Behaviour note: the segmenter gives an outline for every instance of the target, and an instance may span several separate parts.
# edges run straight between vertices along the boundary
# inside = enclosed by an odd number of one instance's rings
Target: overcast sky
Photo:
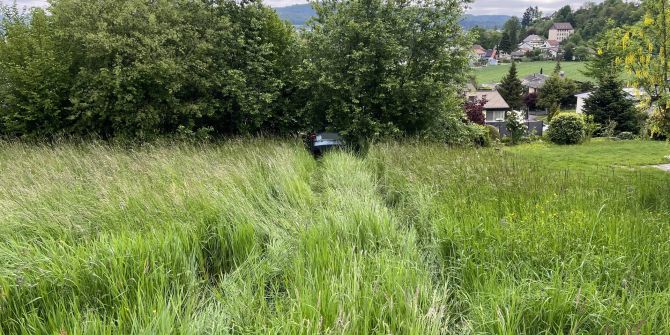
[[[553,12],[566,4],[570,4],[575,9],[580,7],[585,1],[559,0],[475,0],[469,13],[476,14],[494,14],[515,15],[520,16],[527,7],[531,6],[538,6],[546,15]],[[306,3],[306,0],[265,0],[264,2],[274,7],[278,7],[296,4]],[[44,6],[47,0],[17,0],[17,3],[22,6]],[[0,2],[11,3],[13,0],[0,0]]]

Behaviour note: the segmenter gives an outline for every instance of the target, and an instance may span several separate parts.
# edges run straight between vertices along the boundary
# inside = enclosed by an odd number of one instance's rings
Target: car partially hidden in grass
[[[333,132],[321,132],[317,133],[311,133],[308,137],[306,142],[308,149],[315,157],[319,157],[325,152],[331,150],[335,148],[340,148],[344,147],[345,143],[344,139],[337,133]]]

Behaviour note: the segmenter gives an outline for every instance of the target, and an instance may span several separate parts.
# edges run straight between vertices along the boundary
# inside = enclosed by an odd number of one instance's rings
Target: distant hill
[[[512,17],[508,15],[471,15],[469,14],[464,16],[461,22],[461,26],[467,29],[477,26],[487,29],[502,28],[506,21]]]
[[[300,4],[284,7],[279,7],[275,9],[281,19],[291,22],[294,26],[301,26],[305,24],[308,19],[315,15],[315,11],[312,9],[310,4]]]
[[[300,26],[305,25],[306,21],[316,14],[309,4],[299,4],[295,5],[275,8],[281,19],[291,22],[294,26]],[[460,25],[466,29],[469,29],[475,26],[479,26],[486,29],[501,28],[510,17],[506,15],[468,15],[470,14],[464,16]]]

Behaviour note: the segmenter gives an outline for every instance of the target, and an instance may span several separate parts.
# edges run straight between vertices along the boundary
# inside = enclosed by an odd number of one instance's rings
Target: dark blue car
[[[321,156],[325,152],[334,148],[339,148],[344,146],[344,141],[342,137],[337,133],[331,132],[322,132],[310,134],[307,140],[308,148],[313,155],[317,157]]]

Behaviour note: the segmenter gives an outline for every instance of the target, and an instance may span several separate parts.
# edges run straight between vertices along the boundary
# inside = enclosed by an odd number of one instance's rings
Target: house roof
[[[533,50],[533,47],[527,43],[526,42],[519,44],[519,49],[528,50],[526,51],[530,50]]]
[[[496,91],[476,91],[474,92],[469,92],[467,97],[474,97],[479,100],[480,99],[486,99],[486,103],[483,108],[487,110],[492,109],[508,109],[510,108],[508,104],[500,94]]]
[[[544,41],[544,38],[538,35],[533,34],[531,35],[530,35],[525,38],[524,38],[523,42],[533,42]]]
[[[481,45],[475,44],[474,46],[473,44],[473,49],[476,50],[480,50],[484,51],[485,50]]]
[[[525,56],[526,52],[527,51],[520,50],[518,50],[513,52],[512,51],[511,56]]]
[[[533,74],[532,74],[522,78],[522,85],[533,88],[541,88],[549,77],[549,76],[543,74],[535,73]]]
[[[544,42],[549,45],[551,47],[558,47],[560,43],[559,41],[555,40],[548,40]]]
[[[561,30],[573,30],[573,29],[572,25],[568,22],[559,22],[553,24],[550,29]]]

